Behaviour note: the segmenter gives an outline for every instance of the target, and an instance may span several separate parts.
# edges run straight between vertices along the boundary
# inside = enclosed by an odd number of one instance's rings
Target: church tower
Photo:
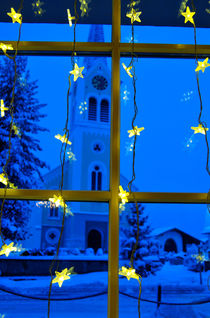
[[[79,67],[84,66],[83,74],[84,78],[78,78],[76,82],[72,85],[73,90],[70,99],[71,106],[70,111],[70,139],[72,143],[71,149],[77,160],[71,163],[68,175],[68,179],[69,188],[75,190],[93,190],[98,191],[105,190],[109,190],[110,141],[111,81],[111,71],[108,66],[108,62],[106,57],[92,57],[89,56],[75,60]],[[95,252],[100,248],[107,253],[108,247],[108,204],[102,203],[80,202],[71,202],[71,208],[74,216],[67,219],[65,227],[69,230],[64,232],[63,247],[80,248],[84,249],[92,247]],[[103,26],[99,25],[91,25],[90,28],[88,42],[104,42],[104,37]]]
[[[109,180],[109,164],[110,142],[110,127],[111,83],[111,79],[110,75],[111,71],[108,67],[107,58],[103,57],[84,57],[83,61],[79,60],[79,67],[84,66],[83,74],[85,79],[78,78],[74,85],[73,94],[71,100],[71,117],[70,130],[72,145],[72,151],[76,156],[77,160],[72,167],[72,189],[81,190],[108,190]],[[103,26],[99,25],[91,25],[88,42],[104,42]]]

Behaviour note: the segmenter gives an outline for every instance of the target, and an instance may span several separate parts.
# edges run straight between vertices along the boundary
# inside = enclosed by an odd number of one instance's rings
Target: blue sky
[[[195,59],[170,59],[140,58],[136,61],[137,89],[137,103],[140,110],[135,125],[146,127],[137,141],[136,164],[136,184],[140,191],[189,192],[208,192],[210,186],[209,177],[205,171],[206,157],[206,147],[203,134],[194,135],[190,127],[198,125],[199,105],[195,73]],[[54,138],[51,143],[48,138],[57,133],[61,133],[65,123],[65,111],[67,87],[67,79],[71,66],[70,57],[28,57],[28,64],[32,79],[38,79],[39,88],[38,97],[41,103],[46,103],[47,107],[43,110],[49,116],[40,123],[50,129],[50,133],[40,134],[39,139],[44,152],[39,156],[46,159],[53,169],[59,162],[60,145]],[[153,220],[154,226],[178,225],[187,228],[195,233],[202,232],[206,211],[206,205],[147,205],[147,210]],[[122,92],[127,89],[129,100],[125,102],[122,97],[121,110],[121,173],[129,179],[131,175],[132,153],[126,150],[129,140],[127,130],[131,128],[131,122],[133,114],[132,96],[133,98],[132,81],[121,67]],[[193,44],[193,28],[135,27],[136,41],[148,43],[180,43]],[[73,41],[73,30],[67,25],[23,25],[21,40],[60,41]],[[204,106],[204,120],[210,125],[209,111],[207,111],[209,97],[210,67],[203,73],[199,72],[201,90]],[[17,40],[18,25],[9,23],[0,23],[1,34],[0,40]],[[87,41],[90,26],[77,25],[76,41]],[[209,30],[202,29],[197,32],[198,44],[210,44]],[[122,41],[126,42],[130,40],[131,28],[123,26],[122,31]],[[111,41],[111,26],[105,26],[105,41]],[[123,59],[121,61],[128,65],[131,60]],[[82,62],[82,58],[78,60]]]

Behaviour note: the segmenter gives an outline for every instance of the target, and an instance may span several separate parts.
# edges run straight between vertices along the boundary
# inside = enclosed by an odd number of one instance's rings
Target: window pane
[[[138,203],[139,216],[139,239],[136,252],[134,254],[134,261],[133,265],[137,274],[142,276],[142,288],[140,305],[141,317],[154,317],[159,316],[168,317],[172,315],[184,317],[196,317],[208,315],[209,309],[209,305],[208,301],[201,305],[190,304],[192,302],[199,302],[208,298],[208,280],[210,272],[210,264],[209,260],[210,256],[210,216],[206,205],[174,204],[144,204]],[[120,216],[120,268],[124,267],[128,268],[133,247],[136,241],[137,229],[137,223],[136,208],[135,204],[126,204],[125,209]],[[133,317],[138,315],[138,303],[139,285],[137,280],[132,278],[129,280],[123,275],[119,275],[119,317]],[[184,306],[178,305],[166,305],[160,304],[158,311],[157,304],[158,300],[165,303],[190,303]],[[151,301],[157,302],[154,305]]]
[[[138,113],[134,125],[140,128],[144,126],[144,129],[137,138],[136,149],[136,162],[135,166],[136,178],[135,183],[136,191],[167,192],[208,192],[209,188],[209,177],[206,171],[207,149],[204,135],[200,133],[194,133],[193,127],[198,127],[198,118],[200,110],[200,104],[196,81],[195,62],[193,59],[170,59],[144,58],[135,60],[136,82],[136,100],[138,108]],[[121,174],[129,180],[131,180],[132,169],[133,137],[129,137],[128,130],[132,130],[132,120],[134,113],[134,109],[133,105],[134,101],[132,80],[125,71],[121,66],[121,160],[120,164],[121,168]],[[204,73],[199,72],[200,87],[203,104],[203,110],[202,119],[209,128],[210,122],[210,113],[208,107],[208,103],[210,96],[209,91],[207,88],[210,77],[209,69],[207,68]],[[129,66],[130,59],[120,59],[127,66]],[[209,131],[206,136],[209,138]]]
[[[74,38],[74,21],[71,29],[69,26],[66,13],[66,24],[56,24],[34,23],[35,24],[27,23],[23,23],[21,31],[21,41],[66,41],[73,42]],[[77,24],[76,29],[76,42],[111,42],[111,25],[101,25]],[[18,36],[18,30],[19,24],[6,23],[0,22],[1,38],[2,41],[16,41]]]
[[[194,35],[193,26],[183,27],[178,27],[150,26],[134,25],[134,43],[151,43],[174,44],[194,44]],[[207,29],[201,28],[197,28],[197,44],[202,45],[210,45],[210,29],[206,28]],[[132,31],[130,25],[121,25],[121,42],[128,43],[132,43]],[[184,16],[183,21],[184,23]]]
[[[94,170],[92,173],[92,183],[91,190],[96,190],[96,173]]]
[[[62,217],[58,220],[48,218],[50,206],[50,201],[35,202],[6,200],[3,216],[3,233],[7,245],[12,242],[19,249],[10,253],[7,258],[4,254],[0,256],[1,285],[0,298],[1,314],[7,316],[36,317],[47,316],[47,303],[50,280],[49,267],[55,255],[61,229]],[[65,268],[69,269],[74,266],[75,275],[71,274],[69,280],[64,280],[60,288],[56,282],[52,285],[51,299],[70,299],[69,301],[51,301],[51,313],[52,317],[68,316],[81,317],[87,312],[93,317],[107,317],[108,253],[108,204],[71,202],[67,202],[67,208],[59,255],[59,267],[54,266],[52,271],[55,278],[55,271],[62,272]],[[20,297],[10,294],[11,291],[27,297]],[[33,298],[45,298],[41,301]],[[12,302],[14,306],[8,306]],[[60,209],[62,214],[64,210]]]
[[[15,92],[14,121],[16,131],[14,127],[12,134],[11,160],[8,169],[9,181],[19,188],[45,189],[59,189],[62,172],[61,168],[60,155],[64,133],[66,119],[67,105],[68,76],[72,68],[70,57],[17,57],[17,71],[18,75]],[[107,190],[109,186],[110,126],[100,122],[100,101],[105,98],[110,100],[111,92],[111,59],[104,57],[89,57],[76,57],[75,62],[81,69],[84,65],[82,72],[84,78],[78,78],[75,82],[72,74],[71,79],[71,85],[69,99],[69,138],[65,155],[64,180],[63,188],[77,190],[91,190],[91,172],[94,166],[98,165],[103,173],[103,179],[102,190]],[[1,56],[0,61],[0,96],[4,101],[5,108],[9,106],[14,74],[13,62]],[[0,139],[1,143],[0,154],[0,166],[5,165],[9,139],[9,130],[10,116],[9,112],[5,110],[5,116],[0,119]],[[98,102],[93,104],[96,118],[93,122],[88,116],[88,101],[90,97]],[[98,88],[98,80],[93,82],[95,75],[107,79],[108,86],[102,90]]]

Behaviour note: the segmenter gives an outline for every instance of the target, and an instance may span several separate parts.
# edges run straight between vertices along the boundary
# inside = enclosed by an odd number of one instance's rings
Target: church
[[[87,57],[80,59],[80,66],[84,66],[84,79],[77,80],[72,86],[73,93],[70,96],[70,140],[72,144],[71,150],[77,160],[70,160],[66,161],[64,169],[64,190],[109,190],[110,138],[111,86],[111,71],[106,57]],[[108,204],[104,203],[84,202],[70,202],[71,211],[75,215],[66,217],[64,231],[62,237],[61,248],[72,249],[76,248],[83,249],[91,248],[96,252],[100,247],[104,252],[108,252],[108,217],[109,211]],[[60,233],[62,220],[62,208],[52,207],[48,208],[42,207],[40,234],[40,247],[44,248],[57,245]],[[44,175],[45,189],[58,189],[61,178],[61,165]],[[103,25],[91,25],[88,42],[104,42]],[[127,187],[128,181],[121,175],[120,183],[124,188]],[[81,109],[80,104],[87,109]]]

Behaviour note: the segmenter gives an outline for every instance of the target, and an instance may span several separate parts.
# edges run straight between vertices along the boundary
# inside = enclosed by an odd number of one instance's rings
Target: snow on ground
[[[142,278],[142,289],[151,287],[160,285],[165,286],[170,286],[173,290],[173,287],[187,287],[192,290],[200,288],[200,277],[199,273],[190,271],[183,265],[171,265],[170,263],[166,263],[155,275],[151,275],[146,278]],[[71,289],[75,291],[76,289],[81,290],[85,290],[86,287],[90,291],[100,290],[102,291],[106,290],[108,285],[108,272],[95,272],[93,273],[71,275],[71,279],[63,282],[62,291],[66,290],[71,291]],[[7,286],[12,289],[23,291],[26,289],[33,289],[40,294],[40,289],[44,289],[48,287],[50,282],[50,276],[25,277],[21,276],[22,277],[1,277],[1,286]],[[137,281],[133,279],[128,281],[125,277],[119,275],[119,284],[120,288],[126,289],[130,287],[132,288],[138,285]],[[203,286],[201,289],[206,289],[207,285],[207,281],[210,274],[210,270],[209,272],[202,273],[203,281]],[[53,290],[60,290],[57,284],[53,284]]]
[[[210,271],[203,274],[204,285],[200,290],[199,273],[189,271],[182,265],[171,265],[167,262],[157,274],[142,279],[142,298],[157,300],[157,285],[160,284],[164,287],[169,286],[173,293],[170,298],[170,302],[189,302],[193,300],[199,300],[204,295],[209,297],[210,293],[207,288],[206,284]],[[79,300],[52,302],[51,307],[51,318],[69,318],[81,318],[85,317],[90,318],[103,318],[107,317],[107,295],[96,297]],[[56,283],[53,287],[52,297],[56,295],[64,298],[68,297],[72,298],[89,294],[93,294],[107,290],[108,276],[108,272],[96,272],[93,273],[73,275],[70,280],[64,281],[63,285],[60,289]],[[6,314],[5,318],[29,318],[47,318],[47,301],[40,301],[27,299],[0,292],[0,304],[1,312]],[[152,318],[156,317],[173,318],[210,318],[209,311],[210,304],[189,306],[171,306],[161,305],[159,314],[155,315],[157,305],[141,301],[141,318]],[[18,292],[26,293],[29,295],[36,295],[48,296],[50,277],[47,277],[1,277],[0,285],[7,287]],[[119,297],[119,304],[120,318],[138,318],[138,307],[137,300],[121,295]],[[120,276],[119,282],[120,290],[128,293],[137,297],[138,282],[134,279],[128,280]],[[191,294],[183,292],[186,289],[177,289],[177,287],[181,287],[185,288],[187,285]],[[168,301],[165,296],[163,293],[162,301]],[[14,306],[7,306],[10,302]]]

